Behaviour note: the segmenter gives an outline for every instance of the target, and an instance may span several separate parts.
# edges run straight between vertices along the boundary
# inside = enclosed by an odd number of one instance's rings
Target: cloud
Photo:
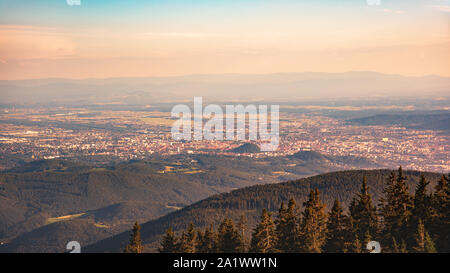
[[[384,9],[383,8],[383,12],[388,13],[402,14],[406,13],[406,11],[400,10]]]
[[[440,11],[445,12],[450,12],[450,6],[448,5],[432,5],[431,7]]]
[[[142,35],[159,37],[178,38],[206,38],[219,37],[223,37],[224,35],[216,33],[202,33],[182,32],[147,32]]]
[[[76,46],[74,42],[68,37],[51,28],[20,25],[0,25],[0,56],[2,60],[27,59],[54,59],[73,54]]]

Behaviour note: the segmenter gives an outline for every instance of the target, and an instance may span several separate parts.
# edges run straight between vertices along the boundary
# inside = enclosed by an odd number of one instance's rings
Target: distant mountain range
[[[443,113],[436,113],[414,114],[410,113],[396,114],[382,114],[349,120],[350,123],[354,123],[362,125],[395,125],[404,127],[409,128],[417,129],[440,130],[446,131],[450,130],[450,112]]]
[[[68,228],[76,230],[78,225],[89,226],[96,236],[80,237],[88,244],[125,230],[136,220],[143,222],[156,218],[215,194],[253,185],[279,182],[326,172],[354,168],[376,168],[381,166],[373,162],[353,157],[348,158],[324,156],[317,154],[312,157],[301,152],[293,156],[258,159],[243,157],[231,157],[211,155],[180,155],[144,161],[132,161],[111,166],[96,166],[61,160],[44,160],[31,162],[0,174],[0,242],[9,242],[7,250],[23,251],[23,240],[30,240],[26,243],[28,251],[60,252],[62,245],[50,244],[56,240],[48,239],[49,244],[45,244],[45,230]],[[58,236],[61,244],[79,233],[60,232]]]
[[[263,207],[275,213],[283,201],[286,205],[290,198],[295,198],[300,208],[311,189],[318,188],[328,211],[332,206],[334,199],[338,198],[347,207],[358,190],[365,175],[375,204],[377,204],[382,194],[383,189],[390,172],[389,170],[355,170],[330,173],[324,174],[289,182],[274,184],[253,186],[213,196],[155,220],[150,221],[141,225],[141,236],[146,251],[155,252],[167,227],[171,227],[176,231],[184,230],[191,221],[196,227],[205,228],[212,224],[217,227],[224,218],[232,218],[236,223],[241,215],[246,215],[249,231],[256,225]],[[128,243],[130,232],[126,231],[118,235],[103,240],[84,248],[84,252],[122,252],[124,246]],[[435,185],[442,174],[409,171],[405,173],[408,178],[408,186],[412,193],[422,174],[431,182],[430,190]]]
[[[409,77],[397,75],[390,75],[364,71],[360,72],[334,73],[284,73],[261,75],[227,74],[213,75],[194,75],[171,77],[133,78],[87,79],[81,80],[59,79],[40,79],[34,80],[0,81],[0,101],[4,104],[58,104],[69,105],[106,104],[110,103],[121,104],[143,105],[152,104],[160,102],[191,101],[194,96],[202,96],[207,100],[231,101],[235,100],[258,101],[263,100],[267,101],[282,100],[291,102],[308,98],[329,98],[387,96],[447,96],[450,89],[450,78],[437,76]]]

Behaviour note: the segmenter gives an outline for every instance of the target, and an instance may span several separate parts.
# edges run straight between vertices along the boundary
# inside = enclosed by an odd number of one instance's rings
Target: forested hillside
[[[359,191],[364,177],[366,177],[369,190],[375,204],[379,203],[386,182],[391,172],[387,170],[373,170],[367,171],[359,170],[357,171],[346,171],[324,174],[283,183],[253,186],[233,191],[229,193],[216,195],[196,203],[181,210],[169,214],[156,220],[142,224],[141,234],[145,251],[156,251],[163,235],[170,226],[176,233],[186,229],[191,221],[195,226],[203,229],[212,225],[217,228],[227,217],[237,223],[243,214],[247,220],[247,236],[251,235],[250,230],[258,223],[262,208],[275,213],[283,201],[286,205],[292,197],[300,204],[306,201],[312,189],[319,189],[322,202],[326,205],[327,213],[332,207],[335,199],[339,199],[345,208],[349,206],[355,194]],[[125,232],[116,236],[101,241],[88,247],[85,251],[98,252],[121,252],[129,239],[129,232]],[[408,171],[404,173],[408,177],[406,181],[410,193],[413,193],[422,174],[434,186],[442,175],[434,173],[425,173],[413,171]]]
[[[300,211],[294,198],[290,199],[287,206],[282,202],[277,213],[271,213],[263,208],[259,221],[252,229],[251,239],[246,233],[248,229],[246,217],[242,214],[236,226],[231,218],[225,218],[215,230],[212,225],[203,229],[196,229],[192,222],[178,237],[170,226],[160,244],[158,251],[164,253],[315,253],[366,253],[371,251],[398,253],[450,253],[450,238],[448,233],[450,226],[450,194],[449,177],[442,176],[431,193],[430,182],[422,175],[412,194],[408,191],[407,178],[400,167],[397,173],[392,172],[387,180],[383,189],[383,195],[377,207],[370,194],[366,176],[364,176],[359,191],[355,193],[347,211],[336,198],[330,211],[326,213],[326,206],[321,199],[320,192],[317,188],[311,190]],[[125,252],[140,252],[142,243],[137,222],[130,241]]]
[[[21,243],[32,244],[25,238],[35,238],[36,234],[45,237],[45,233],[38,232],[38,228],[64,220],[66,225],[55,225],[51,228],[64,229],[71,225],[70,230],[78,230],[81,221],[88,220],[103,227],[107,234],[116,234],[127,229],[135,221],[146,222],[215,194],[257,184],[274,183],[330,171],[349,168],[348,161],[339,158],[329,157],[322,161],[311,160],[307,158],[283,157],[255,159],[247,157],[231,157],[215,155],[177,155],[166,157],[155,157],[148,160],[132,161],[104,166],[99,166],[87,163],[62,160],[42,160],[30,162],[0,174],[0,243],[10,243],[17,246]],[[60,252],[60,247],[45,246],[46,238],[40,238],[42,250]],[[359,165],[356,158],[351,167],[375,167],[376,163]],[[67,238],[62,231],[57,233],[61,236],[60,240],[64,242]],[[88,243],[96,242],[94,237]],[[98,240],[104,238],[99,235]]]
[[[430,113],[418,114],[413,113],[393,114],[382,114],[366,117],[354,119],[349,120],[350,123],[354,123],[364,125],[396,125],[404,127],[417,129],[438,130],[442,130],[446,131],[450,130],[450,113],[443,111],[444,112]]]

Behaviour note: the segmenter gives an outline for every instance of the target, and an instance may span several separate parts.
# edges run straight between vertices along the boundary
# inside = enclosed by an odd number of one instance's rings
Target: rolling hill
[[[450,112],[441,112],[439,113],[426,113],[420,114],[414,113],[392,114],[382,114],[376,115],[360,118],[348,120],[348,122],[363,125],[395,125],[415,129],[437,130],[450,131]]]
[[[260,147],[258,145],[250,143],[247,143],[231,150],[232,152],[237,153],[257,153],[261,152],[260,149]]]
[[[105,238],[113,235],[116,231],[112,229],[106,228],[97,224],[92,221],[73,219],[75,220],[57,222],[43,226],[23,235],[18,237],[5,246],[0,247],[0,252],[18,252],[23,253],[32,252],[30,253],[42,252],[49,253],[54,252],[61,253],[65,252],[66,244],[71,241],[78,241],[82,246],[96,241],[100,238]]]
[[[114,234],[126,230],[134,221],[145,222],[159,217],[215,194],[257,184],[275,183],[326,172],[351,168],[363,168],[368,167],[356,164],[349,166],[346,161],[339,158],[329,157],[324,161],[320,162],[306,158],[284,157],[257,159],[245,157],[232,157],[212,155],[177,155],[169,157],[154,158],[146,161],[131,161],[109,166],[98,166],[82,163],[60,160],[43,160],[31,162],[19,167],[0,173],[0,242],[19,242],[24,238],[32,238],[29,233],[57,221],[64,221],[67,225],[55,225],[57,229],[67,228],[78,229],[79,222],[89,220],[95,224],[104,225]],[[61,251],[42,244],[44,250],[57,252]],[[373,168],[377,166],[374,162],[369,168]]]
[[[292,196],[296,199],[298,204],[302,204],[310,190],[317,187],[320,191],[322,199],[330,209],[335,198],[340,199],[345,205],[349,204],[353,196],[359,189],[363,176],[367,177],[370,192],[376,204],[382,193],[385,181],[389,175],[390,170],[355,170],[329,173],[283,183],[253,186],[213,196],[155,220],[150,221],[141,225],[141,235],[146,251],[152,252],[156,250],[165,231],[168,227],[172,227],[176,232],[186,228],[190,221],[197,226],[203,228],[212,224],[216,226],[226,217],[232,217],[236,222],[242,214],[246,215],[249,229],[253,228],[259,216],[261,209],[266,208],[270,211],[277,211],[281,202],[287,202]],[[105,239],[85,248],[84,252],[121,252],[123,248],[128,242],[130,232],[128,231],[112,237]],[[434,185],[441,175],[436,173],[424,173],[413,171],[407,171],[409,188],[412,192],[422,173]]]

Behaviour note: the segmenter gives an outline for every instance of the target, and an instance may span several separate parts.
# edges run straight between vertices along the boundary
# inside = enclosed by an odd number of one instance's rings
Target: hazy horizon
[[[18,1],[0,0],[0,80],[9,80],[48,78],[69,78],[74,79],[132,77],[162,77],[201,74],[271,74],[286,71],[315,71],[325,73],[340,73],[350,71],[374,71],[385,74],[396,74],[408,76],[438,75],[450,77],[450,33],[449,29],[450,5],[447,0],[380,1],[380,6],[364,0],[336,1],[323,0],[317,1],[268,0],[228,1],[201,0],[197,1],[82,1],[80,6],[69,6],[65,0]]]
[[[64,79],[56,78],[9,81],[0,81],[0,96],[2,103],[25,104],[58,102],[91,103],[151,104],[159,102],[188,101],[199,95],[208,100],[229,101],[300,101],[313,98],[342,98],[413,97],[417,98],[433,96],[437,99],[442,98],[448,98],[448,91],[450,87],[450,78],[437,76],[410,77],[372,72],[358,72],[334,73],[282,73],[260,74],[240,74],[236,73],[222,74],[205,74],[165,77],[124,77],[108,78]]]
[[[100,80],[129,79],[160,79],[177,78],[219,76],[265,76],[301,74],[311,74],[334,75],[338,75],[358,73],[376,74],[390,76],[395,76],[411,78],[437,77],[442,78],[450,78],[450,75],[431,74],[415,75],[411,75],[396,73],[385,73],[377,71],[363,70],[353,70],[349,71],[336,72],[318,71],[286,71],[263,73],[250,73],[252,72],[244,73],[233,72],[225,73],[199,73],[185,74],[161,76],[147,75],[149,76],[134,76],[100,77],[83,77],[79,78],[73,77],[74,78],[66,77],[48,77],[34,78],[12,79],[0,79],[0,82],[6,82],[10,81],[13,82],[28,81],[51,80],[62,80],[77,81]]]

